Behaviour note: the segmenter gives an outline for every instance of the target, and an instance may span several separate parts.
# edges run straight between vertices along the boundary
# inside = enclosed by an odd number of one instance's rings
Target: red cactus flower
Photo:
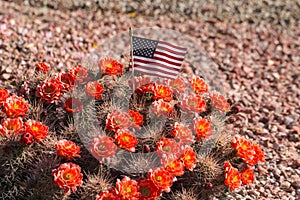
[[[169,78],[168,83],[168,85],[172,88],[170,89],[174,92],[180,93],[178,92],[183,92],[187,89],[187,85],[185,81],[181,78],[178,77],[178,78],[170,80]]]
[[[63,163],[56,169],[52,170],[52,174],[54,177],[54,183],[58,185],[61,188],[65,189],[65,193],[68,195],[70,195],[72,189],[72,192],[76,192],[77,191],[77,187],[82,185],[83,183],[82,178],[83,180],[83,175],[81,172],[81,167],[73,163]]]
[[[109,57],[104,57],[99,60],[98,66],[99,66],[101,71],[103,75],[119,75],[123,73],[124,69],[124,68],[123,64],[122,64],[116,60],[113,59]]]
[[[183,99],[181,103],[181,108],[184,110],[188,111],[202,113],[200,112],[205,112],[206,110],[207,109],[205,99],[204,101],[200,95],[189,95]]]
[[[148,175],[148,179],[150,179],[156,186],[157,187],[162,190],[168,192],[170,192],[170,188],[172,185],[175,180],[176,182],[176,177],[174,177],[171,173],[166,170],[161,168],[158,168],[153,171],[154,170],[149,170]]]
[[[63,94],[61,91],[62,90],[62,86],[60,82],[56,79],[49,79],[42,82],[37,86],[36,91],[36,96],[41,98],[42,101],[48,103],[52,103],[60,98]]]
[[[165,169],[171,173],[172,175],[177,176],[182,176],[184,173],[184,165],[181,161],[181,160],[177,158],[173,158],[172,156],[163,156],[162,160],[161,161]]]
[[[230,105],[227,101],[223,95],[216,93],[214,93],[211,97],[212,103],[216,109],[220,109],[219,110],[228,112],[230,109]]]
[[[151,83],[148,83],[144,85],[137,87],[137,90],[136,88],[135,93],[137,93],[139,95],[143,95],[148,97],[149,99],[149,100],[153,98],[154,93],[155,83],[149,82]]]
[[[74,157],[80,157],[79,152],[80,154],[80,147],[75,144],[74,142],[67,140],[63,139],[56,142],[55,145],[57,151],[57,155],[65,157],[69,160]]]
[[[133,127],[138,128],[143,125],[143,115],[138,112],[139,111],[132,110],[128,110],[129,116],[130,114],[130,119],[134,124],[135,126]]]
[[[254,143],[253,144],[253,148],[255,152],[255,157],[256,157],[258,161],[265,162],[264,154],[262,150],[259,146],[258,144]]]
[[[182,156],[180,158],[184,165],[188,170],[193,171],[194,167],[195,169],[197,159],[197,155],[191,147],[186,147],[183,152]]]
[[[156,151],[157,151],[159,155],[164,155],[162,154],[178,156],[181,152],[180,146],[174,139],[170,138],[162,138],[157,142],[156,147]]]
[[[191,80],[190,82],[193,90],[196,94],[205,93],[203,92],[208,92],[208,86],[206,82],[201,78],[198,76],[194,76]]]
[[[84,84],[89,80],[88,73],[87,69],[81,65],[75,65],[77,66],[73,66],[69,71],[70,76],[71,76],[74,81],[80,84]]]
[[[232,191],[237,188],[241,186],[241,175],[237,169],[231,166],[232,165],[228,162],[225,162],[224,165],[225,171],[225,185],[230,187],[230,191]],[[226,167],[225,164],[225,163],[226,163]]]
[[[103,87],[101,83],[100,85],[100,83],[96,81],[91,81],[93,82],[88,82],[85,86],[85,90],[87,95],[93,97],[97,99],[101,99],[102,97],[103,91],[104,93],[104,89]]]
[[[98,159],[98,160],[103,161],[103,159],[108,158],[114,155],[115,155],[117,148],[113,141],[114,141],[113,138],[107,136],[103,136],[99,135],[99,136],[94,138],[89,147],[90,147],[91,153],[94,154],[92,155]]]
[[[61,89],[62,92],[68,92],[72,90],[74,86],[74,78],[68,73],[61,73],[57,75],[56,76],[56,80],[59,81],[62,88]]]
[[[71,113],[75,113],[80,112],[83,108],[83,106],[80,100],[76,98],[68,98],[65,103],[64,106],[66,111]]]
[[[154,94],[153,99],[156,100],[161,99],[165,101],[171,101],[173,98],[173,93],[170,87],[165,85],[155,85],[154,88]]]
[[[23,120],[22,122],[21,118],[6,118],[2,120],[2,122],[0,126],[0,134],[5,135],[18,134],[22,134],[23,130]]]
[[[150,79],[150,77],[138,76],[139,77],[134,77],[134,83],[135,88],[134,89],[147,84],[151,82]],[[128,86],[129,85],[132,90],[133,88],[133,81],[131,80],[129,80],[128,82]]]
[[[21,143],[27,146],[28,145],[32,144],[34,141],[34,137],[29,133],[24,133],[21,137]]]
[[[246,168],[241,174],[241,179],[243,184],[248,185],[250,185],[254,180],[254,173],[252,169],[248,168]]]
[[[161,195],[161,191],[151,180],[147,179],[142,179],[138,181],[139,189],[140,195],[141,193],[140,200],[156,200],[157,197]]]
[[[117,196],[116,196],[115,192],[111,191],[103,191],[98,195],[96,195],[96,200],[119,200],[121,199]]]
[[[132,124],[130,117],[128,113],[121,112],[117,110],[116,110],[109,114],[108,115],[106,121],[106,129],[111,130],[116,132],[118,129],[123,128],[123,129],[126,128],[130,127]]]
[[[130,152],[135,152],[135,148],[138,143],[138,140],[133,133],[126,129],[118,129],[115,136],[116,144],[121,148],[123,148]]]
[[[0,88],[0,106],[4,105],[3,104],[9,96],[9,94],[7,90],[8,89],[2,88]]]
[[[135,200],[139,200],[140,195],[139,191],[139,187],[138,183],[134,180],[132,180],[128,177],[126,176],[120,181],[118,178],[117,181],[115,191],[118,196],[122,199]]]
[[[237,156],[238,156],[243,159],[244,162],[251,166],[252,166],[258,163],[259,159],[258,158],[259,155],[259,158],[264,159],[263,157],[263,153],[260,148],[256,145],[255,146],[248,140],[242,137],[236,136],[234,141],[232,143],[232,147],[237,150]],[[256,151],[258,151],[258,152],[256,155]]]
[[[174,108],[174,106],[169,102],[164,101],[163,99],[158,99],[160,100],[155,101],[152,103],[153,107],[153,113],[160,117],[161,116],[167,117],[168,116],[173,112]]]
[[[30,133],[34,138],[36,141],[41,142],[48,136],[48,126],[45,125],[38,121],[37,121],[30,119],[25,122],[25,131],[26,133]]]
[[[180,143],[183,144],[188,144],[195,143],[194,136],[192,132],[188,127],[181,124],[177,122],[175,122],[175,123],[172,128],[173,128],[173,132],[172,130],[170,133],[174,138],[179,139]]]
[[[16,96],[11,96],[7,98],[3,105],[4,109],[5,112],[8,117],[12,117],[27,116],[27,114],[26,113],[29,107],[29,105],[27,101],[24,98]]]
[[[40,71],[44,73],[48,72],[50,68],[50,66],[43,62],[39,62],[41,63],[38,63],[34,66],[37,68],[34,68],[38,71]]]
[[[200,141],[202,141],[202,138],[206,138],[211,135],[212,129],[212,128],[211,124],[209,120],[201,117],[196,117],[198,118],[194,118],[193,123],[193,129],[197,139]]]

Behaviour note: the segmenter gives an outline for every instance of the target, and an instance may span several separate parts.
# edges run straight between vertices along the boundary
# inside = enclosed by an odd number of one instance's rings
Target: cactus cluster
[[[232,190],[244,184],[249,185],[253,180],[253,166],[264,160],[262,151],[257,145],[244,138],[234,137],[231,131],[226,128],[234,109],[227,99],[208,85],[202,77],[196,76],[185,79],[179,75],[176,79],[165,79],[141,75],[133,76],[127,63],[122,63],[112,58],[100,58],[96,65],[83,66],[79,65],[71,67],[68,72],[53,73],[55,70],[44,63],[39,63],[35,66],[34,75],[31,80],[23,80],[13,89],[0,88],[0,116],[1,120],[0,131],[0,167],[0,198],[7,199],[142,199],[204,199],[220,194],[228,189]]]

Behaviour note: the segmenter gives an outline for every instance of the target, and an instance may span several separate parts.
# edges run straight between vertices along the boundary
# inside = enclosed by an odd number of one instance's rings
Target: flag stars
[[[155,49],[158,43],[158,41],[151,40],[135,37],[133,37],[133,54],[136,56],[141,56],[151,58],[153,57]]]

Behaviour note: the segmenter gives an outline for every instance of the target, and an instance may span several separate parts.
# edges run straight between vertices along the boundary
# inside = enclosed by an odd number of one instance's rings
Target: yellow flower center
[[[130,187],[126,187],[125,190],[128,194],[129,193],[131,192],[131,188]]]
[[[18,109],[19,107],[19,105],[18,104],[14,104],[13,108],[14,106],[14,109]]]
[[[186,157],[186,160],[190,160],[191,158],[191,156],[190,155],[186,155],[185,159]]]
[[[129,136],[125,136],[124,139],[127,143],[130,139]]]
[[[162,181],[162,177],[161,176],[157,176],[156,179],[158,182]]]
[[[110,62],[107,66],[107,68],[112,68],[113,67],[111,63]]]
[[[102,151],[105,150],[105,146],[103,145],[99,145],[98,148],[98,150]]]
[[[68,173],[64,175],[64,179],[70,179],[71,178],[71,174],[69,173]]]
[[[40,129],[36,126],[33,126],[32,129],[34,131],[38,131]]]

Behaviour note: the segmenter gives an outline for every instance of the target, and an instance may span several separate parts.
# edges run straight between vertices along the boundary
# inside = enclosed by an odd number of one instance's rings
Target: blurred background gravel
[[[60,70],[80,62],[85,55],[92,52],[99,51],[99,43],[107,38],[128,30],[128,27],[156,27],[172,29],[181,32],[194,40],[196,45],[200,45],[212,61],[216,63],[227,95],[241,108],[241,112],[236,116],[234,131],[242,135],[246,135],[253,140],[259,143],[264,149],[267,162],[259,165],[256,171],[256,180],[254,184],[227,195],[226,199],[266,199],[295,200],[300,199],[300,138],[299,134],[300,102],[300,31],[299,27],[300,13],[300,0],[285,1],[279,0],[269,0],[247,1],[232,0],[182,1],[175,0],[115,1],[68,0],[44,1],[37,0],[13,1],[0,1],[0,86],[12,87],[16,79],[22,76],[25,70],[33,69],[36,62],[44,61]],[[197,66],[189,71],[201,72],[201,66]]]

